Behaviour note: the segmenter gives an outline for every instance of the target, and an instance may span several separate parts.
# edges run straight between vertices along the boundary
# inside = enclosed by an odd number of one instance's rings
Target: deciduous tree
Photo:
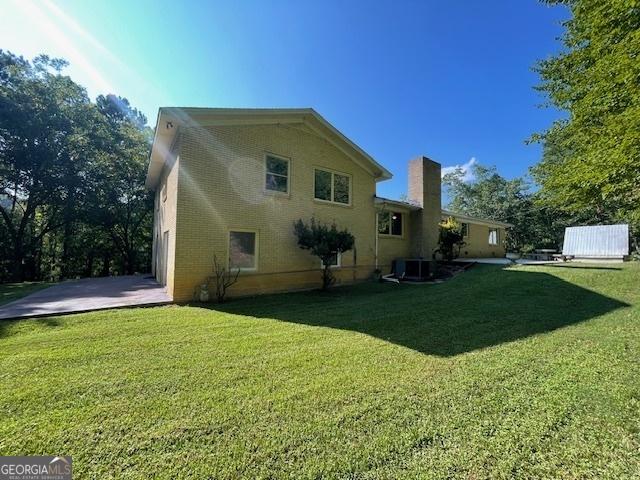
[[[537,63],[536,69],[542,80],[539,90],[545,94],[550,105],[567,112],[567,116],[555,122],[548,130],[533,136],[532,140],[542,142],[544,149],[543,160],[532,169],[533,176],[541,186],[540,197],[545,204],[573,215],[587,216],[589,223],[602,223],[619,221],[630,222],[637,238],[640,224],[640,4],[634,1],[614,0],[547,0],[548,4],[560,4],[568,6],[572,17],[564,23],[565,29],[562,39],[564,48],[560,54]]]
[[[507,230],[506,247],[512,251],[517,251],[543,247],[560,248],[564,227],[571,221],[567,215],[549,206],[539,205],[535,202],[536,195],[532,190],[531,186],[524,178],[507,179],[499,175],[495,167],[487,167],[476,163],[473,167],[473,181],[467,182],[461,169],[445,175],[443,183],[450,198],[448,208],[454,212],[511,223],[513,227]]]
[[[130,273],[148,268],[151,247],[150,234],[152,197],[143,187],[151,132],[146,125],[146,118],[124,99],[114,95],[100,96],[95,104],[91,102],[84,89],[61,73],[67,62],[41,55],[31,62],[9,52],[0,51],[0,235],[0,280],[52,279],[114,272],[113,263],[120,261],[119,273]]]

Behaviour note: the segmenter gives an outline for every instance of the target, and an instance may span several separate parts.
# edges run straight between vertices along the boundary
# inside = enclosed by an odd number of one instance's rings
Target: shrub
[[[354,236],[346,230],[338,230],[336,224],[328,225],[316,222],[312,217],[308,225],[301,219],[294,223],[294,232],[297,238],[298,246],[302,249],[309,250],[311,254],[317,257],[321,260],[323,266],[322,273],[322,289],[326,290],[336,281],[330,267],[335,256],[352,249],[355,241]]]
[[[217,257],[214,253],[213,264],[213,274],[207,278],[206,284],[209,291],[214,290],[217,303],[223,303],[227,292],[227,289],[237,282],[240,271],[240,269],[238,269],[234,272],[226,268],[223,264],[219,262]]]
[[[459,256],[460,249],[465,243],[463,240],[462,226],[453,217],[449,217],[440,223],[439,238],[439,248],[438,250],[446,260],[450,261]]]

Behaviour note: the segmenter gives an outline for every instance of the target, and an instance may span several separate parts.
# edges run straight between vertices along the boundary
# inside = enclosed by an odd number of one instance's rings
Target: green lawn
[[[317,291],[234,301],[220,309],[197,306],[118,310],[0,324],[0,455],[72,454],[76,478],[171,478],[191,476],[195,478],[636,478],[640,475],[640,264],[591,268],[562,266],[501,268],[480,265],[442,285],[363,284],[323,294]]]
[[[21,283],[0,283],[0,306],[13,301],[47,287],[52,284],[45,282],[23,282]]]

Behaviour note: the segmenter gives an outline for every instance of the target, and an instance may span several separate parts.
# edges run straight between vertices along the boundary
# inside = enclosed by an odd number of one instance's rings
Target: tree
[[[322,289],[326,290],[336,281],[331,271],[331,266],[337,255],[352,249],[355,241],[354,236],[346,230],[338,230],[335,222],[331,226],[324,224],[318,223],[313,217],[308,225],[301,219],[294,223],[294,232],[297,238],[298,246],[302,249],[309,250],[311,254],[317,257],[321,260],[323,266],[322,273]]]
[[[536,194],[532,192],[530,184],[522,177],[508,180],[498,174],[495,167],[485,167],[479,163],[472,166],[474,181],[466,183],[462,169],[445,175],[443,182],[451,199],[447,208],[455,212],[482,218],[487,218],[513,224],[514,226],[507,231],[506,248],[512,251],[544,247],[559,248],[565,226],[569,223],[569,216],[549,206],[540,206],[536,201]]]
[[[145,188],[146,164],[152,137],[151,129],[145,127],[146,119],[141,113],[131,107],[126,99],[112,95],[98,97],[97,102],[98,109],[109,125],[110,142],[103,155],[99,157],[94,174],[96,185],[92,197],[92,218],[107,231],[123,260],[123,271],[128,274],[133,274],[140,265],[148,265],[150,261],[151,226],[153,205],[153,195]],[[140,255],[144,256],[141,263]]]
[[[570,215],[579,215],[587,218],[587,224],[620,221],[630,222],[637,239],[640,229],[640,82],[640,8],[637,3],[614,0],[549,0],[545,3],[566,5],[571,10],[572,17],[564,23],[565,29],[562,41],[565,48],[560,54],[538,63],[536,69],[542,81],[538,89],[546,95],[549,104],[568,113],[567,117],[557,121],[547,130],[531,138],[543,144],[543,160],[532,169],[532,174],[541,187],[540,200],[544,205],[556,208]]]
[[[78,159],[88,155],[89,144],[83,140],[85,134],[94,127],[86,120],[94,118],[91,105],[84,89],[60,73],[66,62],[40,55],[31,63],[22,58],[0,50],[0,214],[10,238],[11,276],[16,281],[23,280],[26,268],[33,271],[38,248],[46,234],[63,226],[70,217],[64,211],[75,198],[80,179],[75,163]]]
[[[84,88],[62,74],[66,61],[42,56],[30,61],[0,49],[0,280],[45,279],[49,280],[98,274],[127,273],[146,269],[150,262],[152,196],[143,188],[151,131],[146,125],[146,118],[125,99],[114,95],[100,96],[95,104],[90,101]]]
[[[449,217],[440,223],[439,236],[439,251],[447,261],[451,261],[459,255],[460,249],[464,244],[462,227],[453,217]]]

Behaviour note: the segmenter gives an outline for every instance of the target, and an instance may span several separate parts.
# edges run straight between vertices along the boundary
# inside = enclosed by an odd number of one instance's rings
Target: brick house
[[[175,301],[191,300],[197,288],[212,271],[214,255],[227,266],[241,271],[239,281],[229,292],[232,296],[318,287],[321,264],[317,258],[298,248],[292,224],[301,218],[307,221],[312,217],[347,229],[355,236],[355,249],[336,257],[334,274],[340,284],[369,278],[376,268],[388,273],[393,259],[404,257],[431,257],[437,247],[438,225],[445,212],[441,210],[440,165],[425,157],[418,157],[409,163],[409,203],[376,197],[376,182],[391,179],[392,174],[312,109],[246,109],[160,108],[146,182],[155,193],[153,239],[153,273]],[[467,256],[504,256],[502,242],[507,224],[460,216],[473,249],[466,251]]]

